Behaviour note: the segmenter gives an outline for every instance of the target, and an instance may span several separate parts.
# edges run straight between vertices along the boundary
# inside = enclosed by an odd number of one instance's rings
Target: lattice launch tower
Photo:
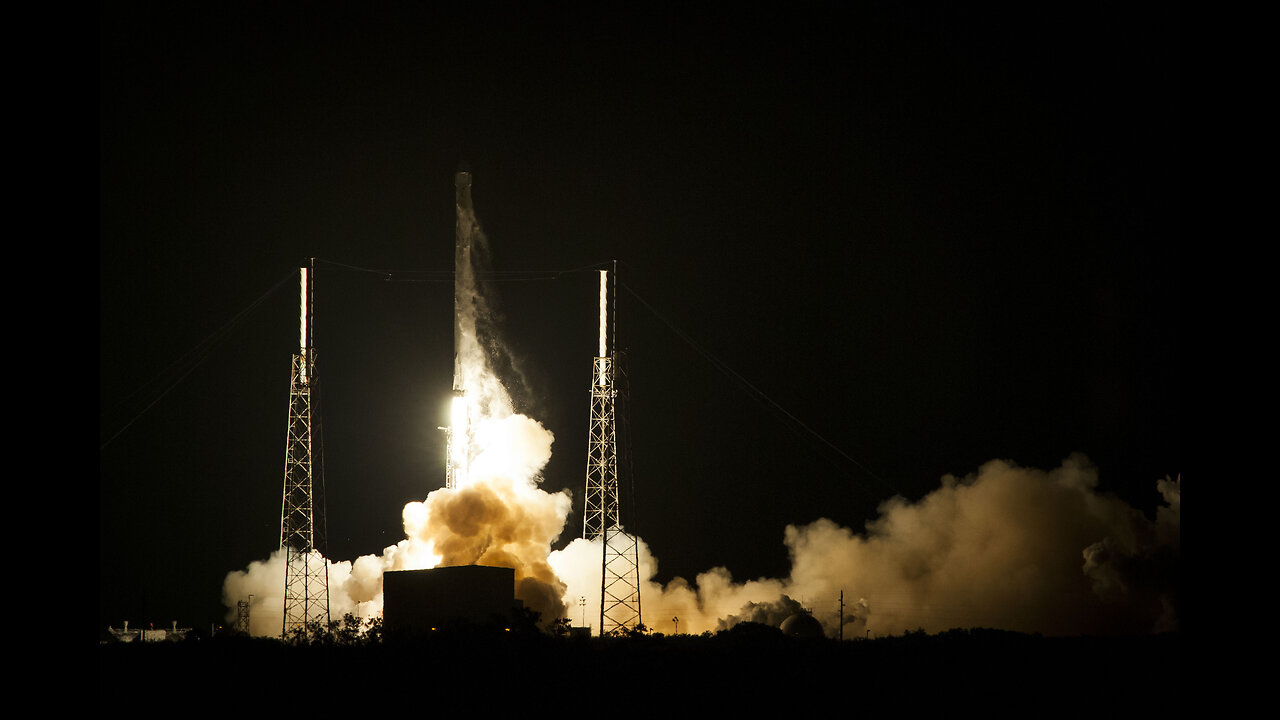
[[[308,265],[301,268],[301,297],[299,349],[293,356],[289,400],[289,413],[286,444],[280,543],[286,557],[282,638],[310,623],[319,623],[327,627],[330,620],[326,552],[324,494],[320,423],[312,332],[314,289],[314,257]]]
[[[591,408],[584,508],[583,538],[589,540],[602,539],[602,551],[600,630],[603,636],[637,628],[641,623],[641,608],[639,586],[638,548],[636,538],[623,529],[619,487],[619,439],[617,417],[618,400],[625,395],[620,370],[619,355],[613,347],[611,310],[616,304],[616,260],[612,271],[600,271],[598,353],[593,362],[591,389]]]

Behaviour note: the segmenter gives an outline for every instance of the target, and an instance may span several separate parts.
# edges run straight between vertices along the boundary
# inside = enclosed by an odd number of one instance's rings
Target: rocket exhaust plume
[[[856,637],[894,635],[921,628],[929,632],[981,627],[1056,635],[1160,632],[1179,629],[1180,477],[1155,483],[1164,502],[1153,521],[1115,496],[1097,490],[1097,470],[1084,455],[1072,454],[1057,468],[1046,472],[994,459],[966,477],[944,476],[940,487],[914,503],[897,496],[885,501],[861,534],[823,518],[804,525],[788,525],[782,535],[793,565],[787,578],[735,581],[728,568],[712,568],[690,581],[677,577],[664,586],[654,582],[658,563],[643,541],[640,547],[641,578],[649,579],[642,590],[649,617],[678,618],[680,633],[716,632],[743,620],[781,620],[799,603],[823,623],[827,637]],[[551,556],[551,565],[567,585],[566,603],[585,596],[588,607],[599,602],[598,543],[577,540]],[[672,633],[675,627],[660,620],[653,629]],[[842,589],[847,600],[841,617],[837,600]]]
[[[471,207],[471,174],[462,171],[454,177],[457,212],[454,337],[455,351],[447,461],[448,484],[403,507],[404,540],[383,549],[382,554],[362,556],[353,561],[329,562],[331,617],[339,618],[348,612],[367,619],[382,614],[382,572],[474,564],[515,568],[515,596],[549,623],[568,614],[561,600],[565,589],[548,564],[551,548],[564,526],[572,504],[568,492],[550,494],[539,488],[542,470],[550,456],[554,435],[534,419],[515,411],[509,395],[483,348],[498,345],[486,300],[477,282],[475,262],[485,254],[486,239]],[[230,572],[224,582],[224,601],[233,613],[237,602],[253,594],[251,611],[252,635],[278,634],[284,561],[275,554],[266,560],[251,563],[246,570]]]
[[[1098,487],[1098,471],[1084,455],[1074,454],[1047,472],[994,459],[964,477],[944,476],[938,489],[913,502],[898,496],[886,500],[860,533],[823,518],[781,529],[793,565],[787,577],[737,581],[725,567],[712,568],[689,580],[677,577],[664,585],[654,582],[659,566],[646,541],[637,537],[641,584],[647,618],[679,618],[680,633],[714,632],[744,620],[775,619],[801,606],[811,610],[831,638],[842,628],[844,638],[892,635],[919,628],[933,633],[957,627],[983,627],[1058,635],[1174,630],[1179,628],[1180,477],[1155,483],[1164,503],[1153,520]],[[474,259],[487,243],[471,208],[469,173],[455,177],[458,212],[455,289],[454,442],[467,450],[448,456],[460,471],[453,486],[433,490],[403,508],[404,539],[378,553],[329,564],[329,598],[332,618],[350,612],[367,619],[382,614],[382,572],[470,564],[510,566],[516,570],[516,595],[547,622],[568,616],[584,596],[588,608],[600,608],[602,547],[599,540],[576,539],[561,551],[550,550],[564,527],[571,505],[567,491],[550,495],[538,486],[555,438],[536,420],[517,412],[482,348],[493,333],[485,300],[476,283]],[[252,634],[275,635],[281,623],[284,557],[277,553],[226,576],[223,592],[229,623],[236,615],[236,603],[252,594]],[[664,633],[677,630],[660,619],[653,628]],[[842,615],[836,602],[842,590],[847,601]]]
[[[511,567],[516,571],[516,596],[550,622],[564,615],[560,600],[562,585],[545,562],[551,545],[559,535],[571,506],[568,494],[549,494],[538,488],[543,468],[550,458],[553,435],[537,421],[515,411],[510,397],[483,347],[497,344],[487,303],[477,281],[476,258],[488,243],[472,209],[470,173],[460,171],[455,177],[457,224],[455,248],[455,353],[449,454],[450,484],[428,494],[424,501],[409,503],[402,512],[406,539],[384,550],[380,560],[383,570],[425,569],[430,567],[475,564]],[[376,593],[365,587],[361,596],[380,606],[380,575]]]
[[[471,447],[470,418],[462,358],[473,354],[476,341],[475,302],[475,279],[470,258],[472,237],[476,224],[471,202],[471,178],[469,172],[461,171],[455,175],[456,236],[455,240],[454,346],[453,397],[451,401],[450,424],[447,429],[446,488],[456,488],[467,481]]]

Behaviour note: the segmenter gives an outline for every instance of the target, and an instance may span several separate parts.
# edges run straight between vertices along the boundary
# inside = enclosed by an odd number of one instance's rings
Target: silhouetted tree
[[[570,634],[571,622],[570,618],[559,618],[551,623],[548,627],[548,632],[555,637],[566,637]]]

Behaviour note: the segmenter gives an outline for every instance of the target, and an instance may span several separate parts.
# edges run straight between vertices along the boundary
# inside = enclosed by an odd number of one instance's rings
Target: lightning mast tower
[[[326,627],[330,621],[327,568],[325,557],[325,523],[322,470],[323,463],[313,464],[319,431],[319,414],[312,394],[316,387],[315,354],[312,343],[314,257],[308,265],[301,268],[301,299],[299,351],[293,355],[286,445],[280,545],[286,556],[282,638],[310,623],[320,623]]]
[[[589,540],[602,539],[602,565],[600,631],[603,636],[633,629],[642,623],[639,585],[638,550],[636,538],[625,531],[620,521],[618,445],[616,410],[618,395],[618,355],[610,346],[610,274],[616,291],[616,260],[612,271],[601,271],[599,296],[600,316],[598,354],[594,361],[591,388],[591,411],[585,493],[583,538]]]
[[[470,256],[472,230],[475,224],[471,198],[471,176],[469,172],[461,171],[455,174],[456,237],[455,250],[455,293],[454,338],[455,356],[450,424],[446,431],[446,487],[452,489],[465,484],[469,465],[468,461],[470,448],[469,417],[462,363],[463,348],[466,344],[475,342],[474,307],[467,306],[473,302],[474,282]]]

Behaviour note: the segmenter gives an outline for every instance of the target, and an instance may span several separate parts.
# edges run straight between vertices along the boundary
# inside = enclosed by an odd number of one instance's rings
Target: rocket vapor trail
[[[516,596],[548,622],[567,615],[561,600],[565,589],[548,564],[551,547],[563,529],[572,504],[569,492],[548,493],[539,488],[541,473],[551,455],[553,434],[534,419],[515,412],[510,395],[490,364],[485,347],[499,348],[487,302],[477,283],[473,263],[484,258],[488,243],[471,209],[468,190],[466,202],[459,201],[459,232],[455,314],[454,428],[464,430],[453,437],[462,469],[456,487],[433,490],[423,501],[407,503],[402,512],[405,539],[375,555],[364,555],[353,561],[329,562],[330,617],[337,619],[349,612],[368,619],[382,613],[382,574],[387,571],[474,564],[510,567],[515,570]],[[244,570],[230,572],[224,581],[223,600],[228,608],[228,623],[234,620],[237,601],[251,598],[251,635],[277,636],[283,620],[284,554],[275,551],[266,561],[254,561]]]
[[[1057,635],[1160,631],[1178,629],[1180,541],[1180,478],[1156,483],[1164,503],[1153,520],[1098,488],[1097,468],[1077,453],[1049,472],[994,459],[966,477],[943,476],[940,487],[914,503],[897,496],[883,503],[861,534],[826,519],[786,527],[782,537],[793,564],[788,577],[735,582],[728,568],[712,568],[689,581],[678,577],[663,585],[654,581],[659,566],[646,541],[638,538],[643,619],[654,630],[672,633],[674,616],[682,633],[714,632],[745,620],[775,624],[801,607],[811,610],[831,638],[842,628],[844,638],[898,634],[919,628],[933,633],[953,628],[985,627]],[[533,418],[515,412],[509,395],[481,347],[498,346],[485,301],[468,266],[459,287],[458,356],[455,368],[470,421],[465,480],[455,488],[440,488],[403,507],[404,539],[377,554],[329,564],[330,615],[336,619],[349,612],[367,618],[381,615],[383,572],[477,563],[515,568],[516,596],[548,622],[565,617],[594,624],[599,618],[601,556],[599,541],[574,540],[562,551],[550,549],[563,530],[572,504],[568,492],[547,493],[538,486],[550,454],[554,435]],[[222,596],[232,623],[237,601],[251,598],[252,635],[277,636],[282,625],[284,556],[278,552],[226,576]],[[468,207],[459,217],[470,233],[471,248],[483,251],[486,242]],[[845,603],[842,617],[836,601],[843,590]]]

